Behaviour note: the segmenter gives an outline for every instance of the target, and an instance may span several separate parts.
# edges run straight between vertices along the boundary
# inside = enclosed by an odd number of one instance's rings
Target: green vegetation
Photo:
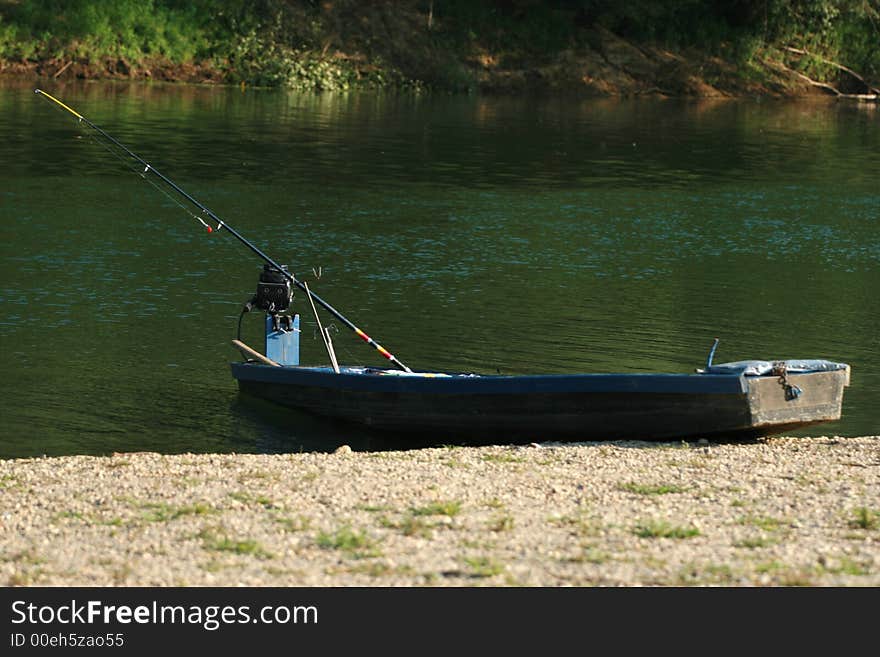
[[[777,539],[760,536],[758,537],[748,537],[734,543],[734,547],[750,549],[762,548],[777,543]]]
[[[72,519],[81,520],[85,520],[84,514],[80,512],[71,510],[65,510],[55,514],[54,519],[57,520]]]
[[[375,546],[375,542],[367,536],[365,532],[354,531],[349,526],[345,526],[332,533],[321,532],[317,538],[317,545],[324,549],[336,549],[350,554],[356,558],[362,558],[378,556],[379,552]]]
[[[450,517],[456,516],[461,510],[461,503],[457,501],[448,501],[446,502],[437,502],[429,504],[425,506],[411,509],[412,515],[417,516],[444,515]]]
[[[229,497],[237,501],[247,505],[256,504],[261,506],[266,509],[272,509],[277,508],[273,501],[266,496],[258,495],[253,495],[245,491],[235,491],[229,494]]]
[[[872,571],[869,565],[852,559],[848,557],[828,560],[823,559],[816,565],[803,567],[787,566],[777,561],[768,562],[756,565],[756,573],[772,575],[782,586],[816,586],[816,577],[821,577],[825,575],[848,575],[858,577],[870,575]]]
[[[771,574],[779,572],[785,570],[785,565],[778,561],[775,560],[770,562],[766,562],[759,564],[755,567],[755,571],[760,574]]]
[[[546,521],[556,526],[568,528],[573,534],[590,537],[598,535],[601,531],[602,527],[598,521],[588,516],[586,508],[570,515],[549,517]]]
[[[179,62],[207,55],[211,38],[221,37],[221,30],[210,28],[212,3],[198,0],[117,0],[113,2],[68,2],[64,0],[32,0],[25,2],[7,0],[0,4],[0,55],[6,58],[113,57],[140,60],[146,57],[160,57]]]
[[[276,523],[280,524],[287,532],[296,532],[308,530],[311,525],[311,520],[306,516],[302,515],[298,515],[294,517],[278,516],[273,517]]]
[[[825,574],[843,574],[855,576],[865,576],[871,574],[871,569],[869,565],[854,560],[848,557],[842,557],[837,561],[833,561],[829,563],[821,563],[816,569],[816,574],[820,575]]]
[[[216,72],[225,82],[269,86],[283,85],[294,88],[337,90],[354,87],[398,85],[408,82],[394,67],[385,65],[376,57],[349,56],[332,47],[339,20],[344,20],[357,3],[339,3],[345,7],[328,14],[314,2],[223,0],[125,0],[73,3],[62,0],[0,0],[0,58],[11,60],[74,60],[105,71],[128,73],[132,70],[197,65]]]
[[[482,459],[487,462],[502,463],[521,463],[525,461],[523,457],[508,453],[495,453],[491,454],[485,454]]]
[[[734,75],[757,78],[767,74],[765,59],[775,60],[817,80],[836,81],[844,74],[833,62],[844,64],[875,83],[880,77],[880,5],[877,0],[703,0],[618,2],[607,0],[415,0],[364,2],[349,0],[321,3],[310,0],[109,0],[101,2],[68,2],[64,0],[0,0],[0,59],[15,62],[54,62],[53,70],[75,61],[78,75],[91,77],[149,71],[191,66],[222,82],[322,90],[407,86],[466,91],[480,85],[480,75],[494,69],[527,71],[591,51],[606,57],[606,35],[639,45],[655,45],[689,55],[716,56],[737,66]],[[178,68],[171,78],[186,78],[186,71]]]
[[[392,510],[392,507],[385,505],[366,505],[358,504],[360,505],[355,505],[355,509],[372,513],[377,512],[387,512]]]
[[[411,516],[406,516],[400,523],[398,527],[405,536],[417,536],[425,538],[430,538],[431,534],[431,528],[422,518]]]
[[[217,531],[213,529],[205,529],[200,532],[199,537],[203,540],[203,549],[222,552],[230,552],[235,554],[252,556],[263,559],[271,559],[273,555],[266,551],[257,541],[250,539],[242,539],[240,540],[232,539],[225,535],[218,535]]]
[[[860,507],[853,510],[852,514],[852,518],[849,523],[850,527],[858,529],[871,530],[877,529],[880,525],[880,512],[874,511],[866,507]]]
[[[700,535],[700,531],[696,528],[692,527],[686,527],[674,526],[664,521],[648,521],[637,525],[633,531],[634,534],[642,538],[670,538],[681,539],[694,537]]]
[[[652,485],[640,484],[633,482],[629,482],[618,485],[618,489],[623,491],[641,495],[662,495],[672,493],[681,493],[687,491],[686,487],[670,484],[662,484]]]
[[[787,520],[766,516],[749,515],[740,518],[738,523],[745,525],[751,525],[768,532],[774,532],[790,524]]]
[[[327,569],[328,574],[344,573],[363,574],[373,577],[381,577],[394,573],[394,568],[386,563],[378,562],[374,562],[359,563],[342,567]]]
[[[177,507],[164,503],[147,503],[142,505],[142,508],[146,510],[142,518],[149,522],[167,522],[188,515],[205,515],[215,512],[212,508],[206,504],[202,503]]]
[[[268,558],[269,554],[262,549],[258,542],[250,539],[240,540],[236,540],[225,537],[219,537],[205,545],[207,549],[232,552],[236,554],[251,555],[263,558]]]
[[[399,521],[395,521],[383,515],[378,520],[380,525],[387,528],[400,530],[404,536],[414,536],[424,538],[430,538],[432,534],[432,526],[427,523],[423,518],[410,515],[406,515]]]
[[[489,521],[489,529],[494,532],[503,532],[512,530],[514,526],[514,517],[509,515],[502,515],[496,517]]]
[[[496,575],[501,574],[504,570],[504,566],[489,557],[481,556],[477,557],[471,557],[463,559],[465,563],[469,568],[469,573],[471,577],[484,578],[492,577]]]
[[[581,551],[573,556],[569,557],[565,560],[572,563],[588,563],[598,565],[608,562],[612,559],[611,555],[607,552],[591,545],[583,545]]]

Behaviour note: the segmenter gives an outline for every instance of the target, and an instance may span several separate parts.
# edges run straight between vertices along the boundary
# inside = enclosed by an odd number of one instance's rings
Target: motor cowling
[[[272,315],[283,313],[288,310],[294,295],[290,279],[278,269],[266,263],[259,277],[256,294],[252,303],[257,307]],[[286,272],[288,267],[282,264],[282,269]]]

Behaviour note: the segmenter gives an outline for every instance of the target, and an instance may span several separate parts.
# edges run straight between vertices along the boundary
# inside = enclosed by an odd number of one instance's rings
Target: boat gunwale
[[[235,380],[369,392],[444,394],[531,394],[568,392],[579,393],[727,394],[744,395],[748,390],[748,377],[739,374],[631,373],[487,374],[452,372],[415,372],[411,374],[399,374],[395,371],[365,367],[343,366],[338,374],[326,366],[287,366],[277,367],[254,362],[232,362],[231,367]]]

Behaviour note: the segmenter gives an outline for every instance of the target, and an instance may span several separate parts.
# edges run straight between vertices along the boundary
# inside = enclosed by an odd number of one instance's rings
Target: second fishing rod
[[[360,338],[400,369],[407,372],[412,370],[327,302],[313,292],[303,283],[218,216],[211,210],[150,164],[100,127],[55,97],[40,89],[35,89],[35,94],[40,95],[51,101],[56,105],[74,116],[82,123],[89,127],[144,167],[141,175],[152,174],[172,190],[198,209],[203,215],[216,223],[218,231],[224,229],[270,266],[279,272],[294,285],[302,290],[332,315],[350,329]],[[214,229],[200,218],[196,217],[211,233]]]

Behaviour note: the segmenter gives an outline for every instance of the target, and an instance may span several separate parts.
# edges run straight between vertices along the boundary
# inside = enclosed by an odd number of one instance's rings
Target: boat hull
[[[276,367],[249,362],[231,364],[242,393],[321,416],[338,419],[386,432],[407,432],[415,438],[434,438],[446,442],[523,442],[632,439],[655,440],[729,436],[750,437],[772,434],[840,418],[844,386],[848,384],[849,369],[789,375],[788,382],[803,391],[797,399],[788,399],[777,377],[751,377],[728,374],[595,374],[518,376],[417,373],[411,376],[385,370],[345,367],[339,375],[328,368]]]

